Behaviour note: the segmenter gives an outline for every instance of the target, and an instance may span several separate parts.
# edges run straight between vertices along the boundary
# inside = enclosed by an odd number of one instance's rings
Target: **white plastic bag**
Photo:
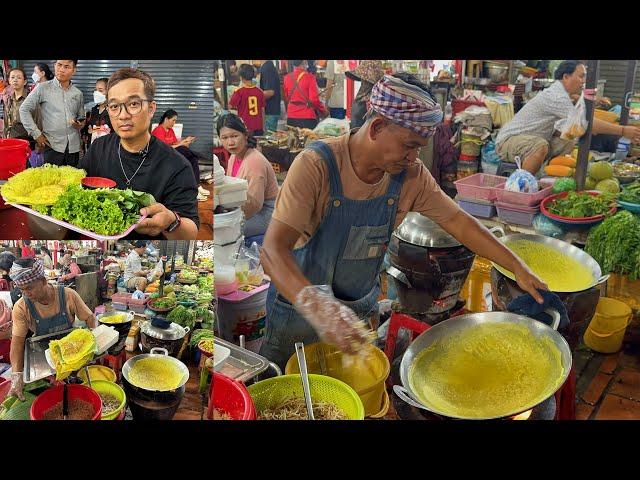
[[[504,186],[505,190],[524,193],[536,193],[539,191],[539,187],[536,177],[528,171],[521,168],[520,157],[515,157],[515,159],[518,169],[513,172],[508,178]]]
[[[567,140],[575,141],[585,134],[588,124],[586,118],[586,110],[584,98],[584,94],[582,94],[574,106],[574,108],[567,118],[563,128],[561,131],[561,138]]]

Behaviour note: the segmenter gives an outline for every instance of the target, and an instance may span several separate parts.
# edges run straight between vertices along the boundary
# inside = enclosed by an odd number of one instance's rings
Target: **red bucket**
[[[31,407],[30,416],[32,420],[40,420],[43,414],[49,409],[63,400],[63,386],[59,385],[50,388],[41,393],[34,401]],[[75,384],[67,385],[68,391],[68,400],[79,399],[91,403],[96,412],[91,420],[101,420],[102,403],[99,394],[95,391],[87,386]]]
[[[26,169],[26,162],[31,154],[28,141],[20,139],[9,139],[0,139],[0,180],[7,180],[16,174]],[[10,208],[10,205],[5,205],[4,200],[0,196],[0,208]]]
[[[231,416],[233,420],[257,420],[257,414],[253,402],[249,393],[243,383],[232,379],[222,374],[214,372],[212,381],[213,385],[213,401],[209,403],[214,407]],[[213,407],[208,414],[209,418],[213,419]]]

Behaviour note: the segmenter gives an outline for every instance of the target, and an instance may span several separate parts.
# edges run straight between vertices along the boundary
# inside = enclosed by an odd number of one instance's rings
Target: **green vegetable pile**
[[[618,196],[618,199],[626,202],[633,203],[640,203],[640,182],[634,182],[626,187]]]
[[[151,307],[158,309],[162,309],[174,307],[176,305],[176,301],[174,299],[168,298],[164,298],[164,297],[151,302],[149,302]]]
[[[586,243],[585,249],[600,265],[604,272],[614,272],[629,276],[630,281],[640,278],[640,216],[624,210],[606,219],[591,230]]]
[[[572,191],[562,198],[556,198],[546,206],[549,212],[560,216],[571,218],[584,218],[604,214],[611,209],[613,200],[616,198],[616,194],[605,193],[595,196],[585,192],[576,192]]]
[[[178,302],[190,302],[194,301],[194,300],[193,296],[187,293],[184,293],[182,292],[178,294],[176,299],[177,299]]]
[[[194,313],[197,319],[201,319],[205,323],[210,321],[214,319],[212,314],[207,307],[202,306],[194,309]]]
[[[213,330],[207,329],[198,329],[193,331],[191,338],[189,342],[189,346],[193,347],[197,345],[201,340],[212,339],[214,338]]]
[[[41,213],[67,222],[79,227],[101,235],[115,235],[123,233],[140,218],[139,212],[141,208],[155,203],[154,197],[147,193],[134,191],[130,189],[123,190],[115,189],[105,189],[85,190],[79,185],[70,185],[52,206],[38,206],[34,208]]]
[[[180,305],[175,308],[167,315],[167,319],[169,319],[178,324],[184,327],[188,326],[191,330],[194,328],[196,321],[196,316],[193,310],[188,309],[181,305]]]

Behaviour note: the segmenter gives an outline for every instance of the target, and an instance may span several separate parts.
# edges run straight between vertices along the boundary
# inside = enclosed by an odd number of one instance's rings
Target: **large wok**
[[[399,397],[412,406],[430,411],[439,415],[452,418],[475,419],[488,419],[510,417],[531,409],[544,401],[552,395],[562,386],[570,372],[572,364],[572,356],[569,346],[564,338],[556,330],[560,320],[560,315],[555,310],[549,309],[548,313],[552,315],[554,319],[552,327],[531,318],[525,316],[507,312],[487,312],[462,315],[448,319],[430,328],[417,337],[404,354],[400,367],[400,373],[402,386],[394,385],[394,391]],[[417,356],[437,342],[451,335],[456,335],[471,327],[478,325],[492,324],[504,322],[526,325],[533,336],[531,341],[539,341],[544,337],[548,337],[560,353],[561,365],[555,382],[546,386],[543,393],[543,399],[540,394],[529,400],[523,400],[522,405],[510,411],[503,411],[500,415],[481,418],[477,416],[459,416],[454,412],[428,406],[423,404],[412,388],[409,379],[410,368]]]
[[[500,227],[494,227],[490,231],[495,234],[500,232],[501,236],[495,235],[504,243],[520,240],[525,240],[545,245],[554,249],[565,255],[574,259],[591,270],[591,283],[588,287],[578,290],[571,290],[555,291],[558,293],[570,293],[589,289],[604,282],[609,278],[609,274],[603,275],[600,265],[596,261],[596,260],[583,250],[571,244],[564,241],[543,235],[527,234],[517,234],[505,235],[504,230]],[[493,262],[493,266],[504,275],[515,281],[515,275],[511,272]]]
[[[178,390],[186,384],[189,378],[189,371],[186,365],[176,358],[169,356],[167,350],[163,348],[152,348],[151,353],[141,354],[131,358],[125,362],[122,369],[122,373],[125,380],[135,388],[152,392],[173,392]],[[131,381],[129,374],[130,371],[137,362],[150,357],[154,357],[161,358],[168,362],[175,364],[178,368],[182,377],[179,384],[175,388],[167,390],[158,390],[145,388],[137,385]],[[154,353],[157,351],[163,352],[161,354]]]

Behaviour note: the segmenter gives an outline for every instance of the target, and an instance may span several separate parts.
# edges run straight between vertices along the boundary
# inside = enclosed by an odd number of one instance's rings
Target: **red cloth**
[[[283,82],[284,95],[288,103],[287,110],[287,117],[298,119],[316,119],[316,113],[314,109],[305,105],[297,105],[290,103],[293,102],[307,103],[300,90],[306,95],[310,102],[321,114],[325,114],[326,110],[319,98],[317,84],[315,76],[297,67],[293,72],[285,76]],[[298,87],[294,90],[295,85],[294,78],[297,79]]]
[[[163,125],[159,125],[152,131],[152,135],[158,138],[167,144],[172,145],[177,142],[177,138],[176,138],[174,130],[172,128],[167,131],[161,126]]]
[[[24,245],[21,250],[21,254],[22,258],[35,258],[35,251],[32,247],[28,246]]]
[[[248,130],[263,130],[263,110],[266,106],[266,100],[263,91],[257,87],[240,86],[233,94],[229,102],[229,106],[236,109],[240,117],[246,125]]]

